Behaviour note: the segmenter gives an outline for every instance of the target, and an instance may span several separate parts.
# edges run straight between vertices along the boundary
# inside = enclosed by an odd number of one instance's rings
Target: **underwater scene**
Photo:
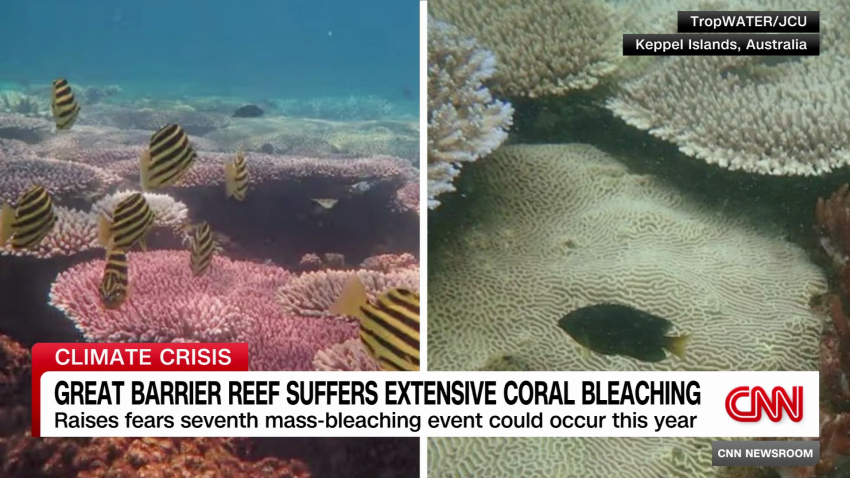
[[[419,439],[30,439],[30,347],[37,342],[249,342],[251,370],[418,370],[419,205],[419,5],[414,0],[153,1],[68,2],[14,0],[0,4],[0,190],[0,478],[151,477],[418,477]],[[380,325],[365,318],[398,313],[386,303],[404,303],[406,328],[379,332],[396,335],[387,347],[378,347],[368,339]]]
[[[431,438],[428,445],[428,473],[431,478],[529,476],[572,478],[834,478],[850,476],[850,392],[847,385],[850,368],[850,172],[850,2],[787,0],[431,0],[428,6],[428,192],[429,370],[592,371],[821,371],[820,463],[813,467],[780,469],[711,467],[711,438]],[[679,10],[765,11],[820,10],[820,56],[693,56],[665,57],[622,56],[623,33],[676,33]]]

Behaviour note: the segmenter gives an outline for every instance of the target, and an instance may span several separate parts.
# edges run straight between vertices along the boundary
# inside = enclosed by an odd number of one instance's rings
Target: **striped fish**
[[[56,123],[57,130],[71,129],[79,114],[80,108],[76,101],[70,86],[65,78],[60,78],[53,81],[51,109]]]
[[[330,309],[331,314],[353,316],[360,320],[360,338],[370,353],[380,364],[383,369],[389,371],[419,371],[419,294],[406,289],[391,289],[379,297],[374,305],[368,301],[365,286],[355,274],[346,283],[340,296]]]
[[[197,154],[189,142],[188,136],[178,124],[169,124],[160,129],[151,137],[149,149],[143,152],[140,159],[140,170],[141,182],[143,189],[148,190],[163,188],[174,184],[181,179],[197,158]]]
[[[137,192],[123,200],[115,207],[111,221],[104,216],[100,217],[99,232],[100,245],[108,249],[116,249],[128,251],[139,241],[143,249],[146,248],[144,238],[154,221],[155,215],[142,194]]]
[[[42,186],[34,186],[23,194],[15,210],[9,204],[5,204],[0,212],[0,246],[4,246],[11,237],[13,249],[28,249],[38,246],[41,242],[51,231],[57,221],[57,217],[53,209],[52,201],[47,191]]]
[[[241,201],[245,199],[247,193],[248,181],[248,173],[246,160],[244,152],[239,152],[233,162],[225,165],[225,179],[226,197],[233,197],[237,200]]]
[[[195,276],[203,274],[210,265],[212,260],[214,250],[211,229],[206,221],[196,227],[192,241],[191,260],[191,268]]]
[[[98,289],[102,304],[107,310],[118,309],[129,295],[128,265],[127,256],[123,250],[117,249],[111,249],[107,251],[106,259],[106,263],[103,277]]]

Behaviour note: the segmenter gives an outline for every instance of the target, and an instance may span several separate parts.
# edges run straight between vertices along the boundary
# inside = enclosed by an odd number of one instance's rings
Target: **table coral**
[[[88,340],[100,342],[162,342],[185,341],[216,342],[247,341],[251,347],[251,368],[257,370],[310,370],[316,351],[356,336],[355,325],[329,318],[306,317],[283,313],[275,300],[275,291],[290,281],[290,273],[276,266],[231,260],[220,256],[214,258],[209,270],[201,277],[194,277],[189,266],[189,253],[184,251],[153,251],[129,253],[129,277],[132,293],[119,310],[106,310],[101,307],[97,287],[102,277],[104,261],[98,260],[77,265],[59,275],[50,292],[51,304],[66,314],[83,333]]]

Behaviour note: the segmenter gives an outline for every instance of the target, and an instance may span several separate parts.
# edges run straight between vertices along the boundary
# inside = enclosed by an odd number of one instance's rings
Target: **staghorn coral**
[[[340,294],[345,283],[352,274],[357,274],[365,286],[370,300],[392,288],[401,287],[419,291],[419,270],[418,263],[401,269],[397,269],[390,272],[380,272],[372,270],[340,271],[330,270],[304,273],[281,287],[276,294],[278,300],[287,314],[302,316],[324,316],[331,315],[327,311]]]
[[[461,2],[450,0],[435,0],[429,3],[429,12],[436,18],[456,26],[463,35],[474,37],[482,47],[494,52],[499,61],[493,76],[493,90],[498,94],[510,97],[528,97],[533,98],[550,95],[562,95],[576,89],[590,89],[616,69],[616,61],[620,56],[620,22],[616,9],[601,0],[531,0],[519,3],[508,0],[468,0]]]
[[[312,358],[318,350],[353,337],[356,329],[351,325],[331,319],[297,317],[293,314],[283,315],[274,300],[275,291],[291,280],[286,270],[274,266],[235,261],[219,256],[215,256],[208,271],[203,276],[193,277],[189,265],[189,253],[184,251],[130,252],[129,259],[129,276],[132,290],[130,296],[119,310],[108,311],[101,308],[97,288],[103,273],[104,261],[94,261],[77,265],[59,275],[51,288],[50,303],[64,313],[89,340],[126,342],[143,341],[159,342],[188,341],[212,342],[245,341],[251,344],[251,367],[258,370],[308,370],[312,368]]]
[[[359,339],[350,339],[342,343],[333,345],[325,349],[318,351],[314,357],[313,362],[314,370],[321,371],[378,371],[382,370],[380,365],[368,352]]]
[[[808,307],[812,297],[826,291],[825,277],[800,249],[768,231],[760,231],[688,199],[653,177],[630,173],[620,162],[589,145],[521,145],[504,148],[476,167],[471,180],[476,192],[463,216],[476,219],[435,242],[429,258],[429,273],[441,279],[429,285],[429,370],[473,370],[486,368],[490,362],[508,356],[534,370],[811,370],[816,368],[821,318]],[[605,302],[623,303],[673,321],[675,333],[693,333],[686,360],[671,359],[651,364],[617,356],[589,355],[556,325],[562,316],[583,306]],[[741,342],[742,333],[754,339]]]
[[[435,20],[429,16],[428,23],[428,208],[433,209],[439,206],[438,195],[456,190],[451,182],[460,174],[461,163],[474,161],[496,149],[507,137],[506,131],[512,124],[513,109],[510,104],[493,99],[483,83],[493,74],[496,60],[492,53],[479,48],[473,40],[464,38],[450,25]]]
[[[25,429],[29,426],[31,403],[31,358],[28,350],[5,335],[0,335],[0,436],[6,436]]]
[[[46,158],[28,157],[9,158],[0,162],[0,201],[16,203],[20,196],[34,185],[40,185],[47,189],[54,199],[61,198],[82,197],[87,198],[102,192],[119,181],[120,177],[96,167]]]
[[[26,436],[16,436],[0,441],[0,452],[6,458],[0,462],[0,474],[7,478],[142,478],[242,477],[249,478],[309,478],[310,474],[306,465],[298,460],[283,460],[276,458],[250,459],[240,456],[241,439],[208,438],[33,438]]]
[[[845,94],[850,86],[850,59],[834,55],[824,55],[771,65],[763,57],[730,57],[696,56],[666,58],[642,76],[624,84],[619,94],[607,101],[607,107],[628,124],[677,145],[683,153],[727,169],[770,175],[822,175],[847,164],[850,159],[850,133],[845,126],[850,120],[850,95]]]

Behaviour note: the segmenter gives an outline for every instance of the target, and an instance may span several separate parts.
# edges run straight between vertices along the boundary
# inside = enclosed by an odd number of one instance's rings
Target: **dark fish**
[[[169,124],[158,131],[151,137],[149,149],[143,152],[140,161],[141,182],[144,189],[149,190],[161,188],[172,185],[181,179],[197,158],[197,154],[189,142],[188,134],[177,124]]]
[[[248,176],[247,164],[244,153],[239,152],[233,162],[226,165],[225,170],[225,181],[226,197],[233,197],[240,201],[244,200],[247,194]]]
[[[101,300],[104,307],[109,310],[118,309],[129,295],[128,265],[126,253],[122,250],[118,249],[111,249],[107,251],[105,268],[103,277],[98,289]]]
[[[214,250],[211,229],[206,221],[196,227],[192,241],[191,260],[191,268],[195,276],[203,274],[211,264]]]
[[[260,152],[267,154],[274,154],[275,151],[274,146],[269,143],[265,143],[260,147]]]
[[[143,249],[145,248],[144,237],[154,221],[155,215],[142,194],[137,192],[129,196],[116,205],[111,220],[101,215],[99,226],[99,238],[101,245],[109,250],[114,249],[129,251],[137,242],[141,242]]]
[[[329,310],[332,314],[353,316],[360,320],[360,336],[363,343],[372,356],[378,361],[383,369],[389,371],[419,371],[419,294],[406,289],[392,289],[380,296],[374,305],[368,301],[365,287],[356,274],[345,285],[339,297]]]
[[[242,118],[258,117],[262,116],[264,113],[262,109],[256,105],[250,104],[241,107],[237,109],[233,116],[234,117],[244,117]]]
[[[559,326],[582,345],[595,352],[607,355],[619,355],[631,357],[647,362],[658,362],[667,358],[665,350],[669,351],[680,358],[684,358],[689,336],[665,336],[672,326],[671,321],[627,306],[615,304],[597,304],[576,310],[568,314],[559,321]]]
[[[76,101],[69,84],[66,79],[60,78],[53,81],[51,109],[56,123],[57,130],[71,129],[80,112],[80,108]]]
[[[52,230],[57,220],[50,196],[42,186],[34,186],[22,195],[15,210],[9,204],[5,204],[0,212],[0,246],[4,245],[12,237],[12,249],[26,249],[36,247]]]
[[[402,90],[402,94],[405,99],[411,101],[415,99],[415,97],[413,92],[411,88],[407,86],[404,86]]]

